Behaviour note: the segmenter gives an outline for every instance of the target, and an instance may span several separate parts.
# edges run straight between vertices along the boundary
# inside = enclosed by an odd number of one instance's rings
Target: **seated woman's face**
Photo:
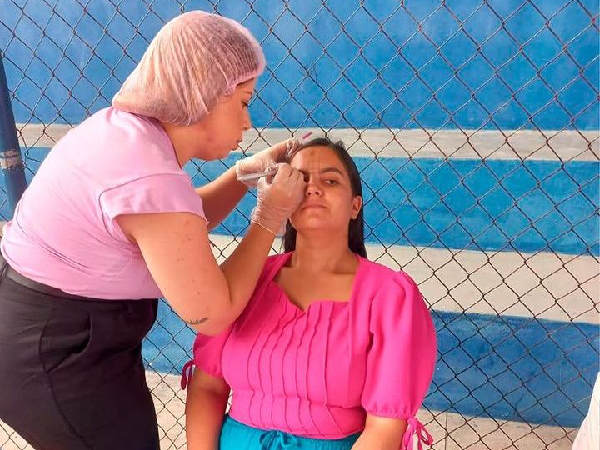
[[[325,229],[337,232],[347,232],[349,221],[356,218],[362,206],[362,197],[353,195],[350,179],[343,162],[339,159],[334,150],[324,146],[315,146],[306,148],[296,154],[291,161],[291,165],[303,173],[307,182],[305,198],[296,211],[291,217],[290,221],[297,231],[313,229]]]

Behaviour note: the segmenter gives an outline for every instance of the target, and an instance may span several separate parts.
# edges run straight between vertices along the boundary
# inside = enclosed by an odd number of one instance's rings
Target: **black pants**
[[[146,381],[141,352],[141,344],[156,318],[157,300],[126,300],[108,301],[66,298],[45,294],[24,286],[6,277],[3,271],[0,275],[0,419],[13,428],[37,450],[159,450],[158,430],[155,411]]]

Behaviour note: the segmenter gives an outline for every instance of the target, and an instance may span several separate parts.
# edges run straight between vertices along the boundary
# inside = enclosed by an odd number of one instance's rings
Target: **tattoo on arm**
[[[205,317],[206,318],[196,319],[182,319],[184,322],[190,325],[199,325],[204,323],[209,319]]]

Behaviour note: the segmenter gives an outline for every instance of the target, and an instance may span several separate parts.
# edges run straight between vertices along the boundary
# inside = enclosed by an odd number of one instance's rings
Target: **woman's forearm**
[[[247,192],[247,187],[242,183],[237,181],[237,177],[235,167],[229,169],[215,180],[199,188],[195,189],[197,193],[202,199],[204,212],[208,222],[208,226],[209,230],[213,229],[223,221],[231,212]]]
[[[252,294],[272,246],[275,236],[268,231],[256,224],[252,223],[249,228],[247,233],[235,250],[220,267],[227,281],[231,301],[233,306],[232,313],[237,317],[245,307]]]
[[[402,438],[395,435],[389,435],[376,433],[365,430],[353,446],[351,450],[399,450],[401,447]]]
[[[186,405],[186,424],[187,450],[219,450],[219,440],[224,416],[226,411],[227,401],[227,396],[201,389],[197,389],[188,393],[188,397]]]
[[[367,420],[366,427],[359,438],[353,446],[351,450],[400,450],[403,436],[406,429],[407,422],[402,419],[391,419],[375,417],[368,415]]]

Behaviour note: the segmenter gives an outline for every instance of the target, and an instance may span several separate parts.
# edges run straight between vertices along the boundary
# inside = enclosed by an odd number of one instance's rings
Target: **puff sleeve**
[[[231,328],[215,336],[208,336],[198,333],[195,339],[193,347],[193,358],[183,366],[182,371],[181,388],[185,390],[192,376],[194,366],[213,377],[222,378],[222,358],[223,348],[231,332]]]
[[[423,401],[431,382],[437,354],[436,334],[431,316],[415,283],[405,273],[397,272],[385,282],[372,301],[369,330],[371,340],[367,358],[367,372],[362,397],[362,404],[367,413],[379,417],[404,419],[408,422],[401,449],[412,449],[413,436],[417,436],[420,448],[422,442],[430,444],[431,436],[415,416]]]

